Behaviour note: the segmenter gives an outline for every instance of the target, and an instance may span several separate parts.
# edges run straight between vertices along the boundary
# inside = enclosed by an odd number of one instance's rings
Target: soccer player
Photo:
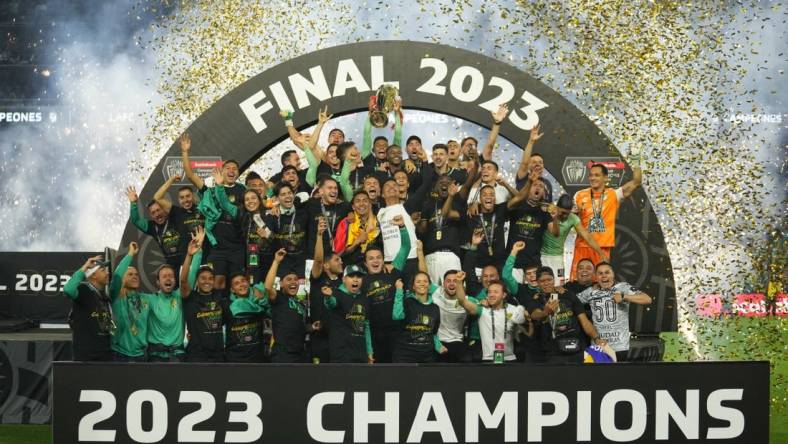
[[[374,358],[369,320],[369,302],[361,293],[361,286],[365,272],[360,266],[352,265],[345,268],[341,285],[335,289],[327,285],[320,288],[324,298],[324,303],[330,314],[329,352],[331,361],[335,363],[374,363]]]
[[[151,201],[147,206],[151,219],[144,219],[139,213],[137,192],[133,186],[129,186],[126,191],[130,204],[130,219],[134,226],[144,233],[154,238],[159,246],[165,258],[165,262],[177,270],[180,266],[183,260],[184,251],[181,242],[181,233],[179,229],[178,222],[172,215],[167,213],[157,201]]]
[[[625,282],[616,282],[612,266],[605,261],[596,266],[597,284],[587,289],[577,296],[581,303],[589,303],[593,317],[592,321],[601,338],[615,351],[617,362],[623,362],[628,359],[630,337],[629,324],[629,312],[630,304],[649,305],[652,301],[651,297]]]
[[[394,353],[394,362],[409,362],[424,363],[435,362],[437,354],[444,354],[448,351],[441,343],[437,336],[440,320],[440,310],[437,305],[432,303],[432,294],[438,287],[430,283],[428,273],[420,272],[415,275],[412,291],[405,292],[403,283],[401,279],[396,281],[396,290],[392,313],[392,319],[402,322],[399,337]]]
[[[136,242],[130,242],[128,252],[120,262],[113,273],[109,289],[109,295],[112,302],[112,312],[116,327],[111,339],[111,347],[113,355],[113,360],[121,362],[145,362],[146,360],[148,318],[150,313],[150,295],[138,292],[140,284],[138,271],[136,267],[130,266],[134,257],[138,252],[138,246]]]
[[[602,250],[605,255],[600,255],[581,237],[576,240],[572,267],[573,271],[580,260],[587,258],[596,264],[609,257],[612,249],[615,245],[615,223],[621,201],[632,194],[642,183],[642,172],[639,166],[633,166],[633,178],[622,186],[616,189],[608,188],[607,183],[609,179],[607,166],[597,163],[591,166],[589,173],[589,179],[590,187],[579,191],[575,195],[574,200],[578,210],[578,215],[583,226]]]
[[[442,286],[432,293],[432,301],[440,310],[440,322],[437,335],[442,344],[448,351],[440,357],[446,362],[468,362],[470,359],[467,345],[464,340],[463,332],[467,318],[468,313],[462,306],[456,296],[458,286],[462,285],[457,278],[458,270],[449,270],[444,275]]]
[[[422,237],[430,279],[439,284],[445,272],[451,269],[458,269],[462,268],[458,254],[460,245],[459,231],[461,214],[465,212],[465,206],[463,201],[457,194],[459,190],[457,186],[448,175],[443,175],[438,178],[433,189],[433,193],[437,197],[431,197],[426,200],[422,208],[418,230]]]

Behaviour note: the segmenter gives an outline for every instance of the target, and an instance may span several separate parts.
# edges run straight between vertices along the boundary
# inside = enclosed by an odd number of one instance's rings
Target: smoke
[[[33,18],[24,22],[29,31],[38,31],[43,37],[44,54],[40,60],[51,72],[50,90],[41,94],[56,98],[56,105],[41,107],[44,123],[14,124],[0,130],[0,220],[0,251],[95,251],[107,246],[117,246],[128,214],[128,204],[122,190],[131,179],[128,164],[139,155],[139,141],[145,133],[142,116],[156,104],[155,88],[150,83],[153,71],[143,50],[135,44],[134,34],[140,32],[150,19],[139,15],[134,1],[100,3],[87,1],[66,3],[53,1],[37,6]],[[54,113],[56,122],[49,121],[50,113]]]

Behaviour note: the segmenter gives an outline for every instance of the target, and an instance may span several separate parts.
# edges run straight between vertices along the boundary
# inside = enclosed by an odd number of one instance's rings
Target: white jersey
[[[384,260],[387,262],[392,262],[399,251],[401,244],[401,239],[398,226],[392,223],[391,220],[398,215],[403,217],[405,225],[409,235],[411,244],[411,248],[407,259],[413,259],[417,258],[417,239],[414,225],[410,216],[407,212],[402,204],[394,204],[380,209],[377,215],[377,219],[380,226],[381,233],[384,249]]]
[[[511,196],[511,195],[507,188],[501,185],[496,182],[493,186],[495,193],[496,199],[495,204],[499,204],[507,202]],[[474,202],[479,202],[479,197],[480,189],[482,185],[473,187],[469,193],[467,203],[470,204]]]
[[[513,338],[516,325],[525,323],[524,307],[519,305],[515,306],[506,304],[505,312],[503,308],[495,310],[479,305],[476,310],[480,310],[478,317],[478,324],[482,347],[482,359],[488,361],[493,360],[493,353],[495,349],[495,343],[504,343],[504,361],[511,361],[516,360],[513,345]]]
[[[438,332],[438,336],[441,341],[446,343],[463,341],[463,332],[467,316],[467,312],[457,299],[452,299],[446,298],[444,287],[439,287],[432,295],[433,303],[440,308],[440,322]]]
[[[614,293],[619,292],[624,296],[639,293],[631,285],[625,282],[618,282],[611,289],[605,290],[594,287],[590,287],[579,294],[578,298],[582,303],[590,305],[592,313],[592,321],[600,337],[607,342],[614,351],[624,351],[629,350],[630,333],[629,328],[629,302],[624,302],[617,304],[613,298]]]

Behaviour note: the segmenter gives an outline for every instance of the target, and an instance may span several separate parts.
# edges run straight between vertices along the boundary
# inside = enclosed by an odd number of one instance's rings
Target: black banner
[[[40,322],[66,322],[71,306],[71,301],[62,294],[63,287],[75,270],[82,266],[87,258],[99,254],[94,252],[56,252],[52,253],[36,252],[1,252],[0,257],[0,319],[15,318],[22,318]]]
[[[527,442],[561,443],[578,442],[729,442],[766,443],[768,439],[769,403],[769,362],[682,363],[558,366],[276,365],[121,364],[55,363],[54,367],[53,431],[56,444],[99,442],[135,443],[140,442],[372,443]]]

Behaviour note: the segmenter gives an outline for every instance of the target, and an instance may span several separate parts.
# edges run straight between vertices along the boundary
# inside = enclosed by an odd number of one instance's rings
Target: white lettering
[[[479,442],[479,419],[483,423],[485,428],[490,429],[495,429],[499,427],[501,422],[504,421],[505,433],[505,442],[517,442],[518,418],[518,392],[503,392],[492,413],[486,403],[484,398],[480,392],[467,392],[466,396],[465,407],[466,405],[465,418],[465,442]]]
[[[634,390],[625,389],[609,391],[602,399],[600,406],[600,425],[603,435],[608,439],[618,442],[634,441],[640,438],[645,431],[647,410],[646,401],[642,394]],[[628,429],[618,429],[615,423],[615,411],[616,405],[620,402],[624,402],[629,403],[632,411],[632,423]]]
[[[331,93],[328,86],[321,66],[316,66],[309,69],[311,81],[299,73],[292,74],[288,77],[298,108],[301,109],[310,106],[310,101],[308,95],[311,95],[321,102],[331,98]]]
[[[468,66],[460,66],[455,71],[450,81],[450,90],[452,95],[459,100],[465,102],[471,102],[477,100],[481,95],[484,85],[484,77],[478,69]],[[466,78],[470,78],[470,84],[467,90],[463,90],[463,88]]]
[[[260,133],[268,127],[261,116],[273,108],[273,107],[269,101],[265,101],[261,106],[256,106],[266,98],[266,94],[262,91],[259,91],[239,104],[240,107],[247,119],[253,127],[256,133]]]
[[[333,404],[340,405],[344,403],[344,392],[325,392],[314,395],[310,400],[307,407],[307,429],[311,438],[319,442],[326,443],[340,443],[344,441],[345,431],[329,431],[324,428],[322,422],[323,414],[322,414],[324,406]]]
[[[399,442],[399,393],[395,392],[386,392],[384,410],[380,411],[369,411],[369,396],[368,392],[359,392],[354,394],[354,409],[353,436],[354,442],[359,442],[364,443],[368,442],[368,428],[370,424],[383,424],[385,432],[385,442],[390,443]]]
[[[363,76],[353,60],[351,59],[345,59],[339,61],[337,68],[337,74],[333,91],[333,96],[336,97],[345,95],[347,89],[352,88],[356,89],[359,92],[369,91],[370,89]]]
[[[579,442],[584,442],[591,441],[591,417],[592,413],[591,406],[591,391],[577,391],[577,412],[576,423],[577,429],[576,440]]]
[[[139,390],[134,392],[128,397],[126,409],[126,415],[127,431],[130,438],[136,442],[145,443],[152,443],[160,441],[165,437],[168,426],[168,414],[167,401],[165,397],[161,392],[154,390]],[[151,429],[146,431],[142,426],[142,416],[141,411],[143,403],[150,403],[151,407]]]
[[[294,110],[293,106],[288,97],[281,82],[277,81],[278,82],[273,83],[269,88],[277,105],[280,110]]]
[[[708,427],[706,439],[732,439],[738,437],[743,432],[745,425],[745,419],[743,413],[737,409],[723,406],[722,401],[740,401],[742,398],[743,389],[720,389],[712,392],[707,399],[707,411],[710,416],[716,419],[728,422],[728,427]]]
[[[687,439],[697,440],[699,436],[699,390],[686,390],[686,415],[680,408],[667,390],[657,390],[655,408],[656,413],[655,418],[655,439],[660,440],[665,440],[669,439],[669,418],[671,418]]]
[[[542,442],[542,428],[547,427],[560,425],[567,420],[569,413],[569,403],[568,399],[563,393],[552,391],[536,391],[528,393],[527,416],[527,434],[528,442]],[[543,414],[543,404],[552,404],[555,409],[554,413],[547,415]]]
[[[407,443],[417,443],[422,441],[422,437],[425,432],[440,432],[442,442],[457,443],[457,438],[442,396],[439,392],[425,392],[422,396],[411,429],[407,438]],[[435,415],[435,420],[430,422],[429,417],[432,411]]]
[[[384,60],[382,56],[370,56],[371,76],[371,89],[376,90],[384,83],[392,85],[399,88],[399,81],[386,81],[384,78]]]

